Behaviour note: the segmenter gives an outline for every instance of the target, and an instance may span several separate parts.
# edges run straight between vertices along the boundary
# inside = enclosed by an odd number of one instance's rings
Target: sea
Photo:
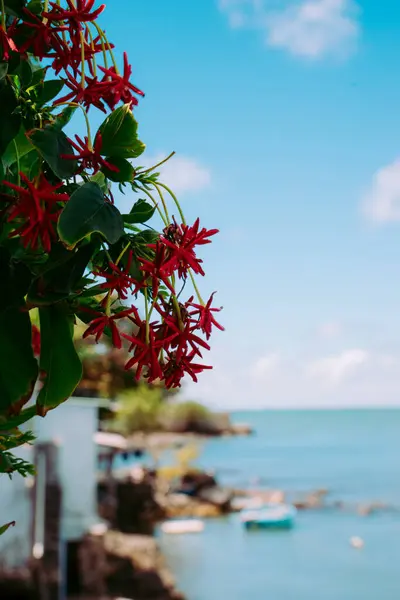
[[[162,550],[180,588],[190,600],[400,600],[400,410],[374,410],[272,411],[233,413],[233,421],[250,423],[255,432],[253,436],[212,439],[203,444],[197,462],[199,466],[214,471],[222,484],[242,488],[273,488],[285,490],[291,498],[319,488],[329,489],[328,501],[340,500],[347,509],[331,509],[299,511],[295,528],[289,531],[244,530],[237,515],[206,521],[204,532],[195,534],[171,535],[159,534]],[[374,501],[389,504],[395,509],[366,516],[359,515],[355,509],[358,504]],[[356,549],[349,543],[352,536],[360,536],[364,541],[363,549]]]

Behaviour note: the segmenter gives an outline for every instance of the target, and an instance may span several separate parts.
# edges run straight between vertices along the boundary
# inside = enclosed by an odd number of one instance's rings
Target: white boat
[[[266,504],[257,509],[249,510],[245,510],[241,512],[241,520],[246,528],[271,528],[288,529],[293,527],[297,511],[295,507],[291,505],[279,504]]]
[[[204,531],[204,525],[203,521],[195,519],[189,519],[185,520],[172,520],[164,522],[161,526],[162,533],[171,534],[197,533]]]

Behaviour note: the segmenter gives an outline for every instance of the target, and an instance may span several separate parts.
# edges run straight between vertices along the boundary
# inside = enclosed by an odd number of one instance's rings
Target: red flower
[[[62,47],[61,42],[57,35],[57,32],[64,31],[68,29],[66,26],[53,27],[50,22],[46,22],[25,8],[24,12],[30,20],[28,21],[24,21],[21,27],[22,29],[27,28],[32,30],[31,34],[19,48],[19,52],[24,53],[28,51],[32,52],[37,57],[41,60],[49,54],[50,50],[55,50],[55,52],[59,52]]]
[[[76,77],[82,64],[82,45],[80,40],[78,44],[69,45],[63,40],[59,40],[60,44],[59,47],[54,54],[48,54],[47,58],[53,58],[52,68],[54,69],[56,74],[59,74],[61,70],[71,68]],[[89,43],[87,30],[85,36],[84,48],[83,48],[85,60],[89,67],[89,71],[92,76],[94,76],[94,58],[96,54],[103,51],[103,47],[100,36],[98,36]],[[113,44],[108,45],[112,48],[114,48]]]
[[[35,356],[39,356],[40,354],[41,342],[41,338],[39,329],[34,325],[32,325],[32,344],[33,352]]]
[[[139,380],[144,368],[147,370],[146,375],[149,383],[157,379],[162,379],[163,375],[159,357],[161,350],[166,348],[170,342],[176,335],[176,333],[172,333],[169,338],[159,337],[157,332],[158,326],[155,322],[147,324],[146,321],[141,319],[137,310],[135,310],[134,315],[130,320],[134,323],[136,331],[134,335],[123,334],[123,337],[131,343],[129,350],[133,355],[125,366],[126,371],[135,366],[136,366],[136,380]]]
[[[92,105],[96,107],[103,112],[106,112],[103,102],[104,96],[107,90],[107,84],[98,81],[97,78],[85,77],[85,87],[82,87],[82,83],[77,81],[76,77],[75,77],[66,70],[67,80],[64,80],[66,85],[71,89],[71,92],[55,101],[53,105],[63,104],[69,102],[81,103],[87,110]]]
[[[166,248],[159,241],[156,244],[148,245],[155,249],[155,255],[152,261],[147,259],[139,258],[138,259],[141,264],[140,270],[141,269],[146,279],[150,278],[152,281],[152,288],[153,298],[157,297],[159,288],[160,282],[164,283],[171,293],[175,295],[175,291],[168,278],[168,273],[166,272],[165,265],[167,259]]]
[[[60,211],[59,203],[68,201],[69,197],[66,193],[54,193],[64,184],[51,185],[42,174],[37,182],[31,181],[21,172],[20,177],[28,189],[3,180],[3,184],[9,187],[18,193],[18,197],[17,201],[11,208],[8,218],[9,223],[15,220],[22,220],[22,224],[13,231],[9,237],[21,236],[24,248],[30,246],[33,250],[37,250],[40,244],[45,251],[49,252],[51,248],[51,240],[56,238],[56,234],[54,224],[57,222]]]
[[[66,0],[69,10],[63,8],[55,2],[51,2],[50,5],[53,9],[49,12],[43,12],[43,16],[51,22],[54,21],[68,21],[70,25],[75,31],[80,31],[82,23],[95,21],[105,8],[105,4],[103,4],[92,12],[91,12],[95,3],[95,0],[72,0]]]
[[[160,238],[162,243],[168,248],[169,256],[164,265],[164,271],[170,274],[177,270],[179,277],[186,277],[188,268],[191,268],[194,273],[204,275],[204,271],[201,266],[202,260],[197,258],[194,250],[196,246],[211,243],[208,238],[218,233],[218,229],[207,230],[204,228],[199,231],[200,220],[198,218],[194,224],[190,226],[183,224],[179,226],[175,223],[164,230],[164,235]],[[149,245],[151,248],[155,245]]]
[[[134,294],[142,287],[145,285],[136,281],[129,273],[132,264],[133,256],[132,249],[129,253],[126,268],[122,269],[113,263],[109,263],[109,268],[111,269],[111,273],[104,270],[100,270],[96,272],[93,272],[94,275],[103,277],[107,280],[99,286],[100,288],[117,292],[119,299],[124,300],[128,299],[128,291],[130,291]]]
[[[0,24],[0,46],[2,50],[2,61],[9,61],[9,56],[11,51],[18,52],[18,50],[14,42],[10,36],[4,28]]]
[[[190,301],[190,306],[196,310],[190,312],[190,316],[198,316],[198,322],[197,327],[205,334],[207,339],[209,339],[212,331],[212,326],[216,326],[219,330],[224,331],[224,327],[216,321],[214,317],[213,312],[218,312],[222,310],[222,307],[218,308],[212,308],[211,306],[215,292],[211,296],[206,304],[207,305],[197,304]]]
[[[189,348],[196,354],[201,357],[201,353],[199,346],[210,351],[210,346],[195,333],[197,327],[193,325],[185,306],[179,305],[180,313],[181,314],[177,315],[174,308],[170,306],[166,311],[162,311],[160,307],[156,304],[155,308],[161,315],[163,320],[163,324],[162,328],[164,335],[171,339],[170,346],[176,350],[176,357],[179,362],[181,356],[188,352]]]
[[[146,322],[142,320],[138,333],[134,336],[123,335],[127,340],[131,342],[130,352],[134,349],[133,355],[125,366],[126,371],[135,366],[136,366],[136,372],[135,379],[139,380],[144,367],[147,369],[146,378],[151,382],[162,377],[162,371],[159,360],[159,354],[162,347],[162,342],[155,339],[154,324],[149,324],[149,338],[147,343],[146,338]]]
[[[122,318],[128,317],[137,310],[134,307],[124,310],[109,316],[99,312],[91,311],[98,316],[92,320],[89,326],[83,334],[83,339],[94,334],[96,342],[99,342],[106,328],[110,328],[113,346],[119,349],[122,347],[122,343],[121,336],[115,321]],[[80,308],[84,310],[83,307]]]
[[[163,369],[164,382],[167,389],[174,387],[180,387],[182,379],[186,373],[191,377],[194,382],[198,382],[197,375],[198,374],[207,369],[211,369],[213,367],[196,363],[192,363],[196,355],[194,351],[188,354],[183,354],[178,360],[176,352],[168,353],[168,359],[165,363]]]
[[[103,166],[114,172],[119,172],[118,168],[107,161],[101,156],[102,139],[101,134],[97,134],[93,148],[89,148],[88,139],[86,136],[83,141],[78,135],[75,135],[77,142],[76,144],[71,138],[69,142],[78,153],[77,155],[72,154],[70,155],[61,155],[61,158],[68,160],[76,160],[80,161],[79,172],[89,169],[93,169],[94,174],[98,172]]]
[[[138,104],[138,100],[133,96],[132,92],[137,95],[144,97],[144,93],[137,87],[130,83],[130,79],[132,72],[132,68],[129,64],[127,55],[125,51],[124,56],[124,71],[123,76],[117,73],[115,67],[106,68],[99,66],[100,69],[105,75],[101,83],[107,83],[108,87],[108,91],[104,100],[112,111],[121,100],[126,104],[129,104],[131,107]]]

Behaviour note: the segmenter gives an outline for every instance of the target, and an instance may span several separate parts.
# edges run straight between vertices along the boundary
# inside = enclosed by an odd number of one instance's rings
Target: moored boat
[[[184,519],[180,520],[172,520],[164,522],[161,526],[162,533],[171,534],[198,533],[204,531],[204,525],[203,521],[196,519]]]
[[[267,504],[257,509],[249,510],[245,510],[241,512],[241,520],[246,528],[269,528],[288,529],[293,528],[297,511],[295,507],[291,505],[279,504]]]

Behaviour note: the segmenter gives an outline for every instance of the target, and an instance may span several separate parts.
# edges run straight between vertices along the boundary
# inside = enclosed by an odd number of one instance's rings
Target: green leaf
[[[2,432],[6,431],[10,431],[16,428],[30,420],[36,415],[36,409],[35,405],[30,407],[22,410],[20,414],[17,416],[5,418],[0,416],[0,437]]]
[[[12,260],[10,253],[6,248],[0,246],[0,278],[1,284],[0,307],[0,313],[12,306],[18,306],[22,303],[23,299],[26,294],[29,287],[32,276],[30,270],[21,262]]]
[[[4,170],[4,165],[2,160],[0,157],[0,182],[4,180],[5,171]]]
[[[20,159],[20,163],[19,167],[22,172],[28,177],[28,179],[32,180],[39,175],[41,168],[42,160],[35,148],[32,151],[26,154]]]
[[[147,247],[148,244],[156,243],[160,236],[158,232],[148,229],[146,229],[136,235],[132,237],[133,243],[139,247]]]
[[[101,189],[104,194],[105,194],[109,191],[109,187],[104,174],[100,171],[97,172],[97,173],[90,177],[90,181],[97,184]]]
[[[31,342],[31,323],[29,315],[22,302],[20,306],[12,306],[0,312],[0,413],[18,415],[23,407],[31,397],[38,374],[38,364],[34,357]]]
[[[97,183],[87,182],[71,195],[70,199],[61,213],[58,224],[58,232],[61,240],[68,246],[72,248],[81,240],[95,232],[99,233],[111,244],[117,242],[124,232],[123,221],[122,216],[116,207],[105,201],[104,195]]]
[[[41,0],[30,0],[30,1],[27,5],[27,9],[34,14],[39,15],[42,13],[43,9],[43,4]]]
[[[74,316],[68,312],[68,307],[63,304],[39,308],[40,320],[41,342],[40,369],[43,386],[37,398],[37,414],[44,416],[49,411],[68,399],[72,394],[82,377],[82,365],[73,342],[73,332]]]
[[[29,91],[39,84],[43,82],[46,75],[47,68],[37,68],[33,70],[33,72],[31,86],[27,91]]]
[[[48,80],[44,81],[41,87],[37,91],[37,102],[38,106],[42,106],[47,103],[54,99],[61,91],[64,86],[64,81],[61,79],[54,80]]]
[[[16,17],[22,17],[24,16],[23,9],[25,7],[26,1],[24,0],[4,0],[4,4],[5,12],[9,15]]]
[[[14,91],[5,79],[4,80],[0,82],[0,108],[1,106],[0,115],[0,156],[2,156],[9,143],[13,140],[18,133],[21,125],[21,115],[13,113],[17,105],[17,100]]]
[[[35,146],[43,158],[48,164],[56,176],[60,179],[68,179],[76,172],[77,164],[75,160],[66,160],[61,158],[62,155],[69,155],[74,154],[72,147],[64,133],[59,129],[52,127],[47,127],[43,129],[34,129],[29,134],[29,138],[34,146]]]
[[[109,180],[116,182],[132,182],[135,175],[135,171],[132,165],[129,161],[124,158],[118,157],[107,157],[106,159],[108,163],[118,168],[118,172],[112,170],[106,167],[102,167],[102,171]]]
[[[55,129],[61,130],[62,129],[68,124],[78,108],[75,106],[67,106],[64,110],[55,117],[55,121],[52,126]]]
[[[124,158],[135,158],[139,156],[144,152],[145,146],[142,142],[138,140],[137,131],[138,125],[128,105],[124,105],[111,113],[100,127],[98,132],[102,137],[102,147],[101,154],[105,156],[110,156]]]
[[[30,63],[29,59],[21,59],[19,66],[15,69],[14,73],[18,75],[21,85],[24,88],[28,87],[31,83],[33,74],[32,67]]]
[[[53,267],[47,270],[33,282],[28,294],[28,302],[38,306],[43,306],[59,302],[70,297],[72,294],[82,292],[79,288],[82,278],[95,250],[100,244],[96,241],[89,244],[82,245],[75,251],[67,251],[64,247],[64,250],[68,256],[66,260],[60,253],[58,262],[57,257],[53,257]]]
[[[16,149],[18,149],[18,158],[20,159],[27,154],[33,150],[33,146],[27,137],[26,137],[24,128],[21,126],[18,133],[14,139],[10,143],[7,147],[3,155],[3,161],[5,166],[8,167],[12,165],[17,159],[17,154]]]
[[[0,81],[4,79],[4,78],[7,74],[8,70],[8,62],[4,61],[0,61]]]
[[[154,214],[156,207],[150,204],[144,199],[139,199],[134,205],[131,210],[129,214],[123,215],[124,222],[131,224],[144,223],[151,219]]]
[[[0,526],[0,535],[4,534],[10,527],[14,527],[16,524],[15,520],[10,522],[4,525]]]

